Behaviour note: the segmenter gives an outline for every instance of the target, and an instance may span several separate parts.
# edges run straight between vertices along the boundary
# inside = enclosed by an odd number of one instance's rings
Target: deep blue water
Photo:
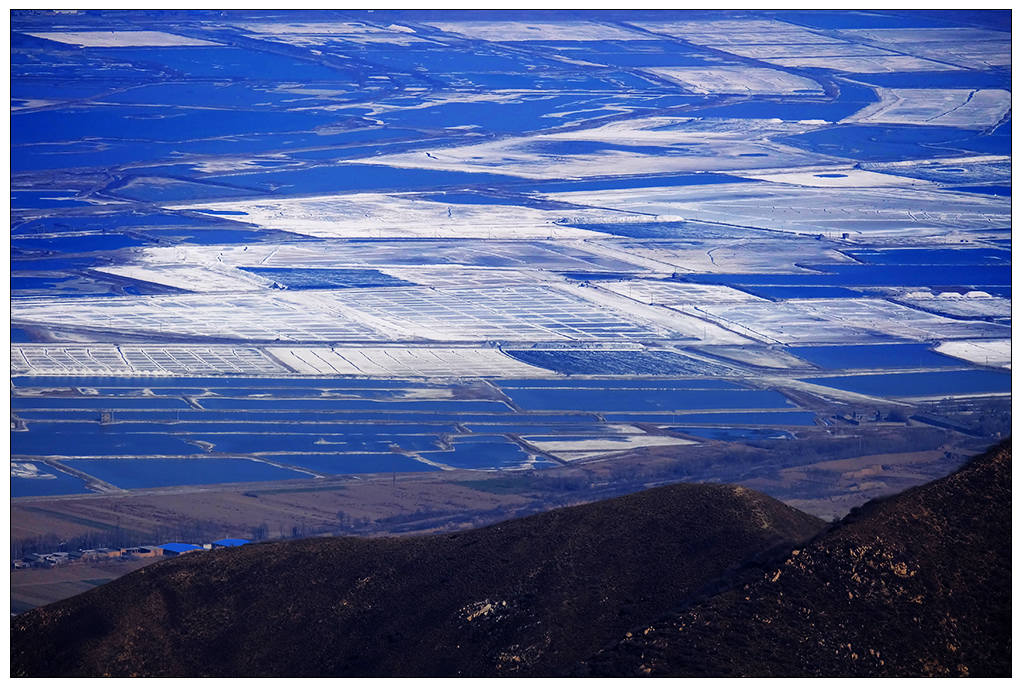
[[[24,343],[31,342],[35,340],[29,331],[18,327],[11,327],[10,330],[10,341],[13,343]]]
[[[294,170],[277,170],[209,178],[237,185],[261,189],[265,191],[274,190],[282,195],[368,191],[424,191],[477,185],[497,185],[516,182],[518,178],[492,173],[477,173],[345,163],[336,165]]]
[[[668,40],[651,34],[645,40],[563,41],[530,41],[530,46],[546,50],[575,59],[581,59],[592,62],[620,67],[690,66],[709,65],[704,51],[677,41]]]
[[[1010,134],[988,135],[982,132],[949,127],[925,126],[844,125],[831,128],[812,131],[783,138],[777,141],[822,154],[865,161],[891,161],[932,158],[936,156],[969,153],[982,153],[1004,155],[1011,155]],[[918,77],[912,75],[915,84],[919,83]]]
[[[126,141],[112,138],[95,141],[89,140],[12,146],[11,152],[13,165],[21,171],[42,170],[62,168],[107,167],[134,163],[141,159],[157,162],[171,162],[184,153],[199,155],[236,155],[249,156],[277,151],[282,148],[318,148],[331,145],[344,145],[352,139],[351,133],[342,127],[331,127],[326,130],[294,131],[286,133],[265,133],[261,131],[244,131],[245,127],[239,124],[239,131],[232,136],[163,142]],[[368,148],[357,154],[361,157],[375,154],[377,148]],[[273,180],[259,178],[267,184],[263,191],[272,190]],[[336,158],[346,157],[347,148],[338,148]],[[220,181],[219,176],[206,177],[213,181]],[[230,176],[221,180],[230,184]]]
[[[119,103],[123,105],[166,105],[200,107],[216,107],[232,109],[270,109],[284,107],[297,96],[293,93],[276,89],[270,84],[264,85],[241,82],[227,82],[181,81],[142,85],[104,96],[103,101],[109,103]],[[310,97],[310,104],[324,101]]]
[[[237,188],[224,184],[197,182],[189,180],[176,180],[170,183],[165,179],[159,179],[154,182],[144,180],[131,182],[131,186],[110,186],[105,191],[111,195],[121,198],[156,203],[169,203],[200,200],[223,199],[251,196],[259,193],[258,189]]]
[[[827,369],[915,368],[946,367],[960,367],[966,364],[961,361],[934,352],[928,344],[878,344],[876,345],[847,345],[792,347],[788,349],[791,353],[820,367]]]
[[[138,235],[117,234],[106,234],[72,235],[42,238],[28,237],[17,237],[12,240],[12,250],[23,252],[54,252],[64,254],[71,254],[98,251],[114,250],[126,247],[151,244],[154,242]]]
[[[598,412],[631,411],[667,411],[702,409],[784,408],[792,406],[781,393],[770,391],[690,390],[616,389],[612,390],[594,389],[541,389],[521,388],[506,390],[507,395],[520,407],[526,410],[560,410],[573,409]]]
[[[241,112],[211,109],[193,110],[170,107],[140,107],[118,105],[78,107],[61,110],[46,110],[13,114],[12,120],[12,144],[19,145],[52,141],[55,131],[60,132],[61,140],[80,140],[88,137],[120,140],[131,139],[156,142],[181,141],[198,138],[211,139],[257,131],[305,131],[328,122],[329,118],[319,114],[295,112],[254,111]]]
[[[229,433],[252,434],[285,433],[289,435],[317,435],[341,434],[350,436],[407,435],[411,436],[448,434],[457,432],[455,424],[422,424],[382,422],[378,423],[314,422],[197,422],[182,421],[157,424],[150,422],[116,422],[103,426],[96,423],[89,423],[96,429],[83,431],[98,431],[100,427],[105,427],[107,431],[127,433],[151,431],[158,427],[163,431],[178,434]],[[71,427],[80,428],[83,423],[39,422],[40,428],[66,429]],[[30,423],[31,430],[37,423]]]
[[[971,186],[949,187],[949,190],[968,193],[972,193],[1004,197],[1011,197],[1011,186],[1005,185],[977,185]]]
[[[265,411],[251,410],[219,410],[215,411],[158,409],[154,410],[117,410],[112,413],[114,423],[125,421],[174,423],[179,421],[228,423],[235,422],[299,422],[390,423],[396,419],[413,422],[418,421],[440,424],[482,422],[507,422],[512,416],[516,422],[592,422],[596,419],[589,413],[541,413],[526,415],[503,413],[416,412],[398,413],[387,410],[374,412],[354,411],[325,411],[291,410]],[[27,420],[77,420],[95,422],[99,420],[100,410],[80,409],[38,409],[18,410],[17,416]]]
[[[21,462],[29,462],[37,467],[39,472],[47,474],[54,475],[54,478],[45,479],[11,478],[11,496],[15,498],[25,496],[47,496],[90,493],[81,479],[52,468],[42,463],[31,461],[17,461]]]
[[[644,413],[607,413],[602,416],[609,422],[629,422],[662,424],[667,423],[680,423],[753,425],[806,426],[814,425],[815,413],[803,411],[766,411],[762,412],[683,413],[658,414]]]
[[[10,282],[11,291],[15,292],[28,289],[52,289],[62,282],[66,282],[73,277],[67,276],[25,276],[11,275]]]
[[[348,454],[337,453],[333,454],[285,454],[272,456],[273,461],[328,474],[350,474],[397,473],[436,471],[441,469],[399,454],[386,453]]]
[[[283,469],[254,460],[229,458],[159,458],[149,459],[123,458],[93,459],[66,460],[67,465],[124,489],[137,489],[188,485],[272,481],[309,478],[308,474]]]
[[[783,21],[788,21],[811,28],[828,29],[914,28],[932,28],[946,26],[945,23],[920,11],[888,10],[884,12],[812,9],[812,10],[795,10],[771,11],[769,15]]]
[[[497,436],[459,436],[453,438],[453,447],[451,451],[433,452],[421,452],[424,458],[445,464],[455,468],[474,469],[514,468],[524,464],[527,460],[529,454],[517,444],[503,437]]]
[[[992,88],[997,89],[1011,89],[1011,73],[1006,69],[995,69],[986,71],[974,70],[952,70],[929,72],[903,72],[856,74],[850,78],[887,88],[918,88],[920,83],[925,83],[927,88],[964,89]]]
[[[196,433],[188,437],[214,444],[212,451],[216,453],[232,453],[249,455],[328,451],[341,452],[387,452],[394,445],[406,450],[428,450],[437,448],[437,438],[428,436],[400,435],[381,435],[305,434],[290,434],[284,425],[276,434],[259,434],[253,433],[233,434]]]
[[[11,453],[15,455],[58,456],[171,455],[197,455],[205,452],[198,446],[187,444],[180,438],[157,432],[133,434],[127,434],[111,430],[106,425],[98,432],[84,424],[61,431],[54,431],[45,424],[32,423],[28,432],[12,432]]]
[[[190,229],[209,228],[224,228],[224,220],[199,216],[184,216],[156,209],[139,208],[125,211],[112,211],[107,209],[83,216],[65,217],[41,217],[21,223],[11,232],[16,235],[32,235],[39,232],[48,232],[74,230],[85,230],[116,234],[123,233],[127,227],[133,232],[141,230],[149,231],[165,228],[186,228]]]
[[[848,250],[842,251],[863,262],[878,265],[957,265],[962,266],[992,264],[1011,264],[1011,251],[983,247],[975,248],[901,248]]]
[[[220,81],[252,81],[266,83],[286,83],[293,80],[300,73],[302,82],[329,80],[334,88],[349,75],[346,71],[332,69],[309,59],[298,59],[261,50],[250,50],[232,47],[191,46],[186,50],[174,47],[153,47],[107,48],[103,51],[111,57],[137,66],[144,65],[160,70],[167,69],[178,78],[201,79],[214,79]]]
[[[649,389],[660,390],[683,389],[715,389],[732,390],[743,389],[738,383],[724,379],[709,377],[700,377],[684,379],[667,379],[652,377],[635,377],[624,379],[547,379],[501,380],[496,384],[503,389],[591,389],[597,392],[618,389]]]
[[[1011,391],[1011,374],[986,370],[910,373],[893,373],[838,377],[811,378],[806,381],[852,392],[886,397],[949,396],[967,394],[1007,393]]]
[[[105,261],[94,256],[32,258],[15,256],[11,261],[11,272],[51,271],[55,272],[76,270],[95,266]]]

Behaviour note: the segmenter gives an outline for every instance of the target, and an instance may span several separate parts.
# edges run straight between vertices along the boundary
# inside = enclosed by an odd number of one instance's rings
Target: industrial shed
[[[234,538],[227,538],[212,542],[212,549],[235,547],[245,545],[251,543],[250,540]]]
[[[194,551],[200,551],[204,549],[200,546],[192,544],[174,542],[165,544],[160,547],[162,550],[164,556],[175,556],[185,554]]]

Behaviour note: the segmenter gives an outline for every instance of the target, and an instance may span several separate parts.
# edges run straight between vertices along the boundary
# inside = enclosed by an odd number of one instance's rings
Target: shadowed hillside
[[[256,545],[182,557],[151,566],[88,593],[17,617],[12,627],[12,675],[299,675],[540,675],[564,672],[648,617],[654,617],[756,557],[774,556],[820,531],[821,521],[742,487],[681,484],[592,504],[558,510],[469,532],[429,537],[378,539],[320,539]]]
[[[1011,548],[1010,445],[1006,441],[950,476],[854,511],[839,525],[810,543],[725,591],[650,625],[632,629],[619,643],[596,656],[579,673],[593,675],[714,676],[1008,676],[1011,672]]]

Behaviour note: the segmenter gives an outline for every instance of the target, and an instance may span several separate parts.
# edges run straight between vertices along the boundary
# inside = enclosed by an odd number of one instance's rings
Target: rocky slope
[[[1009,676],[1011,671],[1011,473],[1010,444],[1005,443],[974,460],[952,475],[880,502],[869,503],[808,545],[796,547],[774,565],[748,572],[730,588],[655,622],[635,628],[575,672],[582,675],[737,676]]]

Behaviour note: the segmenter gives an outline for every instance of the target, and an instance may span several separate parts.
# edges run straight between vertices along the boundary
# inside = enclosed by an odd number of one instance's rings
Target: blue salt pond
[[[986,370],[910,373],[892,373],[838,377],[811,378],[806,381],[847,391],[877,396],[898,398],[927,397],[947,397],[1003,393],[1011,393],[1011,374]]]
[[[503,389],[588,389],[601,390],[624,389],[654,389],[659,390],[682,389],[711,389],[738,390],[743,388],[738,384],[728,380],[709,377],[698,377],[675,379],[630,377],[623,379],[584,379],[580,378],[562,379],[516,379],[500,380],[497,384]],[[636,352],[627,352],[626,355],[634,355]]]
[[[201,454],[205,451],[197,445],[186,443],[183,438],[156,432],[130,434],[117,431],[114,426],[83,423],[65,425],[61,430],[55,430],[46,423],[30,423],[29,431],[12,433],[11,451],[12,455],[63,456],[157,455],[186,455]]]
[[[280,431],[274,434],[252,433],[225,434],[221,433],[198,433],[187,438],[213,444],[211,451],[219,454],[230,453],[251,455],[258,454],[273,454],[295,452],[316,452],[325,451],[348,452],[385,452],[397,447],[406,450],[436,450],[439,441],[437,437],[408,435],[326,434],[289,434],[285,425],[280,427]]]
[[[312,454],[276,454],[271,457],[273,461],[311,470],[318,473],[344,475],[350,474],[426,472],[441,470],[439,468],[400,454],[390,453],[334,453]]]
[[[1011,251],[992,248],[980,247],[978,248],[900,248],[849,250],[844,252],[863,262],[876,265],[969,265],[1000,264],[1011,263]]]
[[[521,446],[501,436],[472,435],[452,437],[452,450],[439,452],[419,452],[423,458],[456,468],[471,469],[492,469],[521,467],[527,463],[529,455]]]
[[[792,405],[782,394],[772,391],[742,390],[641,389],[560,389],[508,388],[505,393],[523,410],[561,410],[572,409],[597,412],[646,411],[656,410],[664,412],[699,409],[785,408]]]
[[[27,463],[36,468],[36,472],[41,475],[48,475],[49,477],[36,477],[28,478],[11,476],[11,494],[13,498],[28,496],[53,496],[57,495],[90,493],[83,480],[53,468],[45,464],[33,461],[15,461],[19,463]]]
[[[652,423],[689,423],[727,425],[814,426],[815,413],[804,411],[762,411],[764,412],[676,413],[607,413],[602,416],[609,422]]]
[[[792,347],[788,349],[791,353],[820,367],[827,369],[919,368],[942,367],[960,367],[966,364],[961,361],[935,352],[926,344],[879,344],[875,345],[849,345]]]
[[[272,481],[309,478],[307,473],[284,469],[255,460],[236,458],[97,458],[67,460],[69,466],[125,489],[136,489],[190,485]]]

